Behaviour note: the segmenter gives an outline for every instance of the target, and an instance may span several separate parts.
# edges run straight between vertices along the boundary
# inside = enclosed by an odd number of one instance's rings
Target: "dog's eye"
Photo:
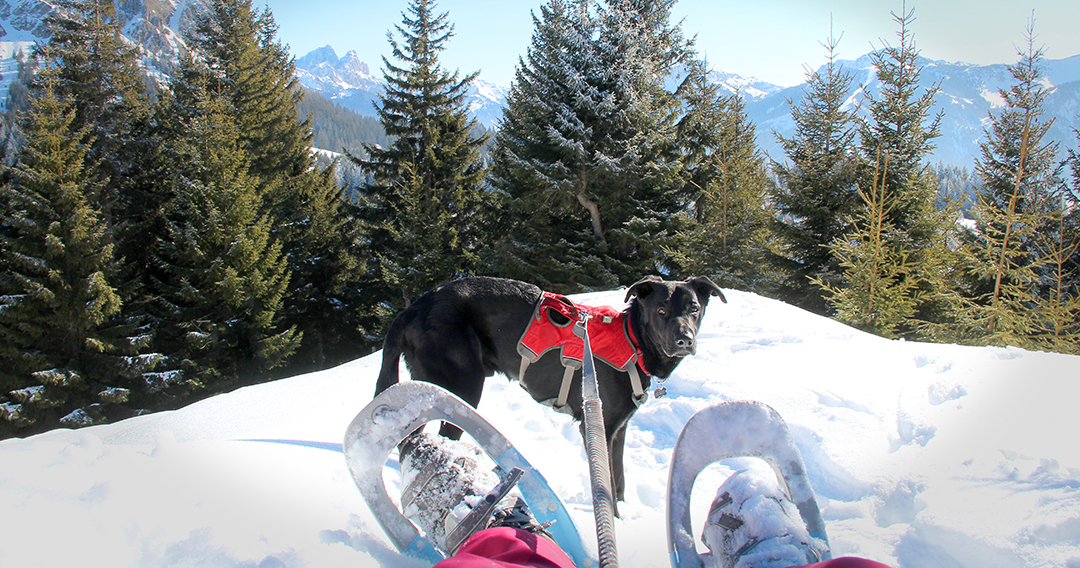
[[[661,307],[657,310],[660,316],[666,316],[667,312],[666,308],[662,307]]]
[[[700,310],[700,306],[695,304],[690,306],[689,305],[688,312],[691,314],[697,314]]]

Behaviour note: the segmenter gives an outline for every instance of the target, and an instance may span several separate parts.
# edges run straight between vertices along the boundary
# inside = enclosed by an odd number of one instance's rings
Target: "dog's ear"
[[[654,275],[647,276],[631,286],[627,291],[624,302],[629,302],[632,296],[633,297],[643,298],[653,291],[656,285],[662,282],[662,279]]]
[[[699,276],[686,281],[700,297],[718,296],[724,303],[727,303],[726,298],[719,287],[708,278],[703,276]]]

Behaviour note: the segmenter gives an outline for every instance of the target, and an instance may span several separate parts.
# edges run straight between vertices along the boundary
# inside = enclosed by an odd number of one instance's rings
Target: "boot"
[[[793,566],[802,566],[819,562],[826,548],[823,542],[810,536],[797,508],[789,499],[769,467],[758,469],[743,469],[732,474],[720,487],[710,509],[701,539],[711,552],[706,557],[706,566],[713,568],[787,568]]]

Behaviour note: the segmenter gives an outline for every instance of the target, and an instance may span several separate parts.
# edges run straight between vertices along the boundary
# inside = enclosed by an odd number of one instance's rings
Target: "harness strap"
[[[640,376],[638,372],[637,359],[635,356],[635,360],[629,365],[627,371],[629,375],[633,393],[636,401],[643,401],[644,393]]]
[[[573,376],[575,368],[565,365],[563,377],[557,401],[554,407],[558,408],[566,406]]]
[[[527,370],[531,363],[528,357],[522,355],[520,367],[518,376],[519,380],[523,380],[525,375],[526,370]]]
[[[637,364],[638,357],[636,355],[625,370],[629,376],[635,403],[640,406],[645,399],[644,392]],[[559,408],[566,405],[574,372],[577,368],[569,366],[565,366],[564,373],[558,397],[555,404],[555,408]],[[528,364],[523,357],[522,370],[522,376]]]

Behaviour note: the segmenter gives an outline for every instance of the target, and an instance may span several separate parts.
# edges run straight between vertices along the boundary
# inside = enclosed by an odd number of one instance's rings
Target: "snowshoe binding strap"
[[[449,553],[454,554],[465,540],[471,535],[488,526],[496,507],[518,482],[522,476],[523,472],[520,468],[513,468],[501,482],[491,490],[473,507],[471,511],[451,532],[446,538],[446,544]]]

